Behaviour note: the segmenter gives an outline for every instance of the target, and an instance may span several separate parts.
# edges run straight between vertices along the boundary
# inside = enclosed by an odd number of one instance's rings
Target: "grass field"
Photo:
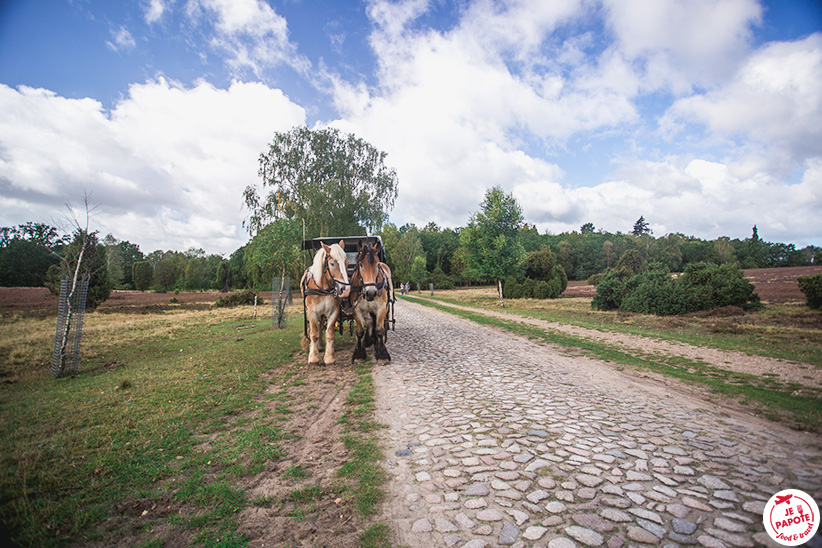
[[[334,521],[322,535],[335,536],[340,546],[381,546],[387,533],[376,517],[383,479],[374,469],[381,456],[374,440],[373,391],[369,363],[352,372],[347,362],[336,368],[307,368],[298,352],[302,328],[302,314],[292,316],[288,330],[273,330],[267,318],[251,320],[251,308],[219,309],[200,308],[195,310],[164,310],[158,313],[94,313],[86,316],[79,376],[53,380],[48,367],[54,335],[54,317],[5,317],[0,324],[0,512],[3,525],[1,543],[28,546],[178,546],[241,547],[254,532],[245,519],[257,508],[311,537],[310,522]],[[318,402],[323,393],[332,399],[341,392],[344,406],[319,439],[335,437],[340,448],[336,461],[320,460],[305,443],[306,423],[323,411]],[[265,474],[275,476],[277,487],[253,498],[249,491]],[[334,473],[311,468],[320,461]],[[310,456],[302,462],[296,448]]]

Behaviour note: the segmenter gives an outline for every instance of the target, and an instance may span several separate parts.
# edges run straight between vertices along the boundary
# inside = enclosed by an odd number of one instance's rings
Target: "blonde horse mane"
[[[316,285],[320,287],[323,273],[323,265],[327,254],[324,248],[321,246],[315,255],[310,269],[311,275]],[[342,248],[336,242],[330,246],[330,254],[332,258],[342,265],[345,265],[347,258]]]

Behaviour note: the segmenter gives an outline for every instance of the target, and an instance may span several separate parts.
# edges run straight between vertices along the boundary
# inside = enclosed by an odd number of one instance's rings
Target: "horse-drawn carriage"
[[[330,237],[310,239],[302,241],[302,249],[314,251],[312,266],[307,269],[300,283],[304,307],[304,335],[310,346],[309,363],[319,363],[319,355],[317,349],[320,331],[326,330],[325,364],[333,361],[333,338],[334,324],[338,323],[341,334],[347,320],[350,332],[356,327],[358,341],[353,359],[365,359],[365,347],[374,345],[376,359],[390,360],[385,344],[387,331],[394,328],[394,296],[390,269],[385,263],[385,252],[380,236],[355,236],[351,237]]]

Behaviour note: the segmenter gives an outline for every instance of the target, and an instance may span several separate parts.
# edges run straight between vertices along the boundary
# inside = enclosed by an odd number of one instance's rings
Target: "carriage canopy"
[[[379,258],[381,262],[385,262],[385,253],[380,236],[347,236],[345,237],[326,237],[303,240],[302,245],[302,250],[308,250],[315,251],[321,248],[323,243],[329,246],[342,240],[344,243],[344,251],[348,258],[348,270],[349,278],[355,268],[359,242],[374,244],[376,242],[380,242]]]

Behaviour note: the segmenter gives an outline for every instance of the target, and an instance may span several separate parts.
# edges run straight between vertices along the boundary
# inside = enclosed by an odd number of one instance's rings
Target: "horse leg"
[[[377,361],[381,360],[390,361],[390,355],[385,344],[386,340],[385,319],[387,311],[387,307],[380,308],[380,310],[378,315],[374,318],[375,342],[375,357]]]
[[[320,323],[315,316],[312,315],[309,319],[309,356],[308,361],[309,365],[314,364],[318,364],[320,361],[318,349],[321,328]]]
[[[329,365],[335,363],[334,349],[335,327],[335,322],[340,312],[332,312],[327,319],[328,325],[326,329],[325,342],[326,342],[324,358],[324,364]]]
[[[365,339],[364,344],[366,348],[373,346],[375,342],[374,331],[374,317],[373,313],[364,314],[365,330]]]
[[[352,357],[352,362],[359,360],[365,360],[367,357],[363,340],[364,335],[363,320],[362,314],[355,309],[354,314],[356,323],[357,341],[357,345]]]

